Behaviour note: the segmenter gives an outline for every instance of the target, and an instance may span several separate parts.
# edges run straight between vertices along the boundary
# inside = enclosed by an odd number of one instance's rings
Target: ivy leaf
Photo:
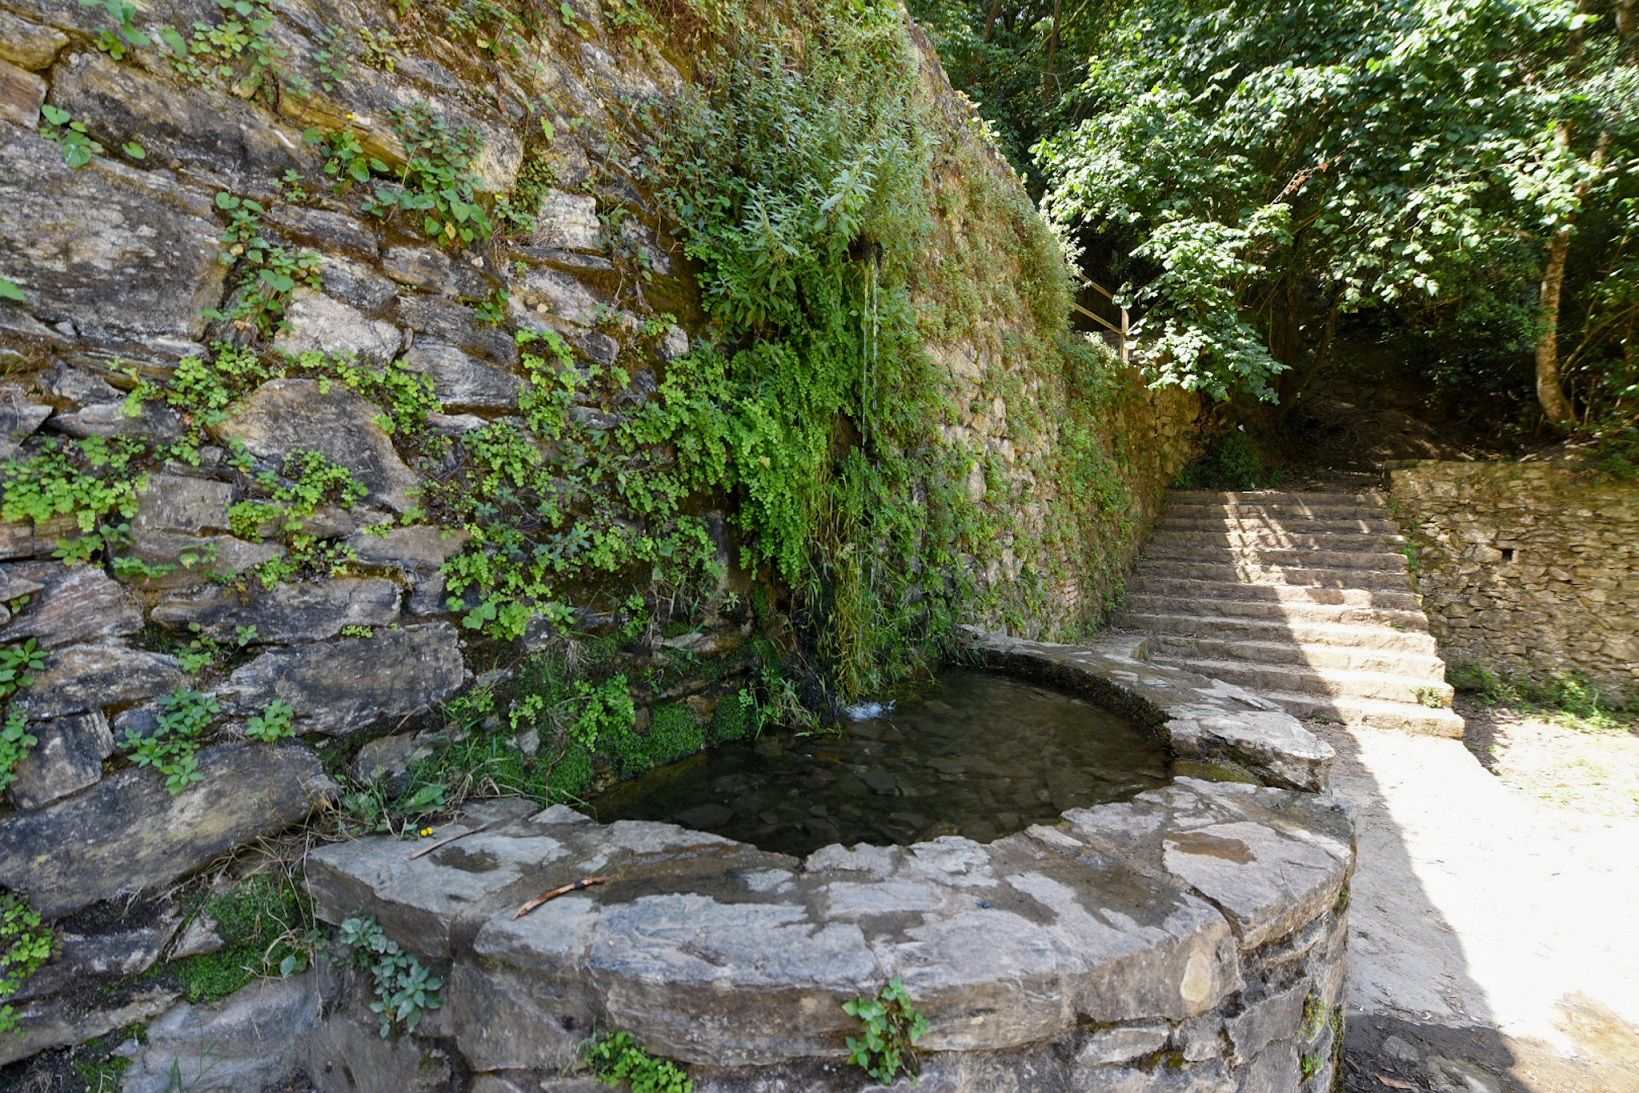
[[[26,295],[18,285],[4,276],[0,276],[0,299],[22,302],[26,301]]]
[[[130,141],[122,145],[122,151],[131,158],[138,160],[145,160],[147,154],[145,148],[139,143],[135,141]]]

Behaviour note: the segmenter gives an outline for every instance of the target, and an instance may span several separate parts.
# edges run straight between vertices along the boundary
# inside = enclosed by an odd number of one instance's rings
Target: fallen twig
[[[442,847],[460,839],[482,832],[501,823],[503,819],[496,819],[484,823],[474,828],[451,835],[432,844],[418,849],[409,856],[407,860],[416,860]]]
[[[609,878],[605,876],[593,876],[583,878],[575,882],[557,887],[527,901],[514,914],[514,920],[523,917],[545,903],[562,895],[581,890],[606,882]]]

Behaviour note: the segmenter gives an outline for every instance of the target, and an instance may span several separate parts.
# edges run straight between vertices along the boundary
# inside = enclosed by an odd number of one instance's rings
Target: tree
[[[1142,314],[1139,345],[1156,379],[1224,397],[1242,390],[1266,399],[1299,390],[1328,361],[1340,316],[1373,308],[1410,330],[1432,334],[1483,325],[1498,358],[1535,368],[1536,389],[1547,420],[1569,426],[1591,404],[1609,405],[1632,368],[1634,238],[1639,235],[1639,64],[1635,57],[1633,0],[1584,9],[1563,0],[1301,0],[1297,4],[1236,0],[1228,6],[1138,0],[1101,32],[1070,120],[1035,147],[1047,213],[1087,242],[1118,256],[1130,301]]]

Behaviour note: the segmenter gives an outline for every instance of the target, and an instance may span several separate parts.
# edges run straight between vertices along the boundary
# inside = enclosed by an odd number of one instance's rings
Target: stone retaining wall
[[[1416,580],[1432,630],[1448,664],[1473,664],[1495,671],[1540,679],[1574,674],[1584,676],[1614,701],[1639,701],[1639,489],[1563,462],[1479,463],[1420,461],[1393,467],[1389,473],[1392,504],[1403,529],[1416,545]]]

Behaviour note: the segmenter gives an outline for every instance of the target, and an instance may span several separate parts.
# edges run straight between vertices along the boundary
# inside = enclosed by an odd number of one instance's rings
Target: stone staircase
[[[1149,658],[1242,685],[1301,717],[1321,718],[1442,736],[1461,737],[1464,722],[1450,709],[1452,692],[1401,550],[1404,542],[1381,497],[1371,492],[1239,492],[1173,491],[1132,575],[1118,624],[1145,632]]]

